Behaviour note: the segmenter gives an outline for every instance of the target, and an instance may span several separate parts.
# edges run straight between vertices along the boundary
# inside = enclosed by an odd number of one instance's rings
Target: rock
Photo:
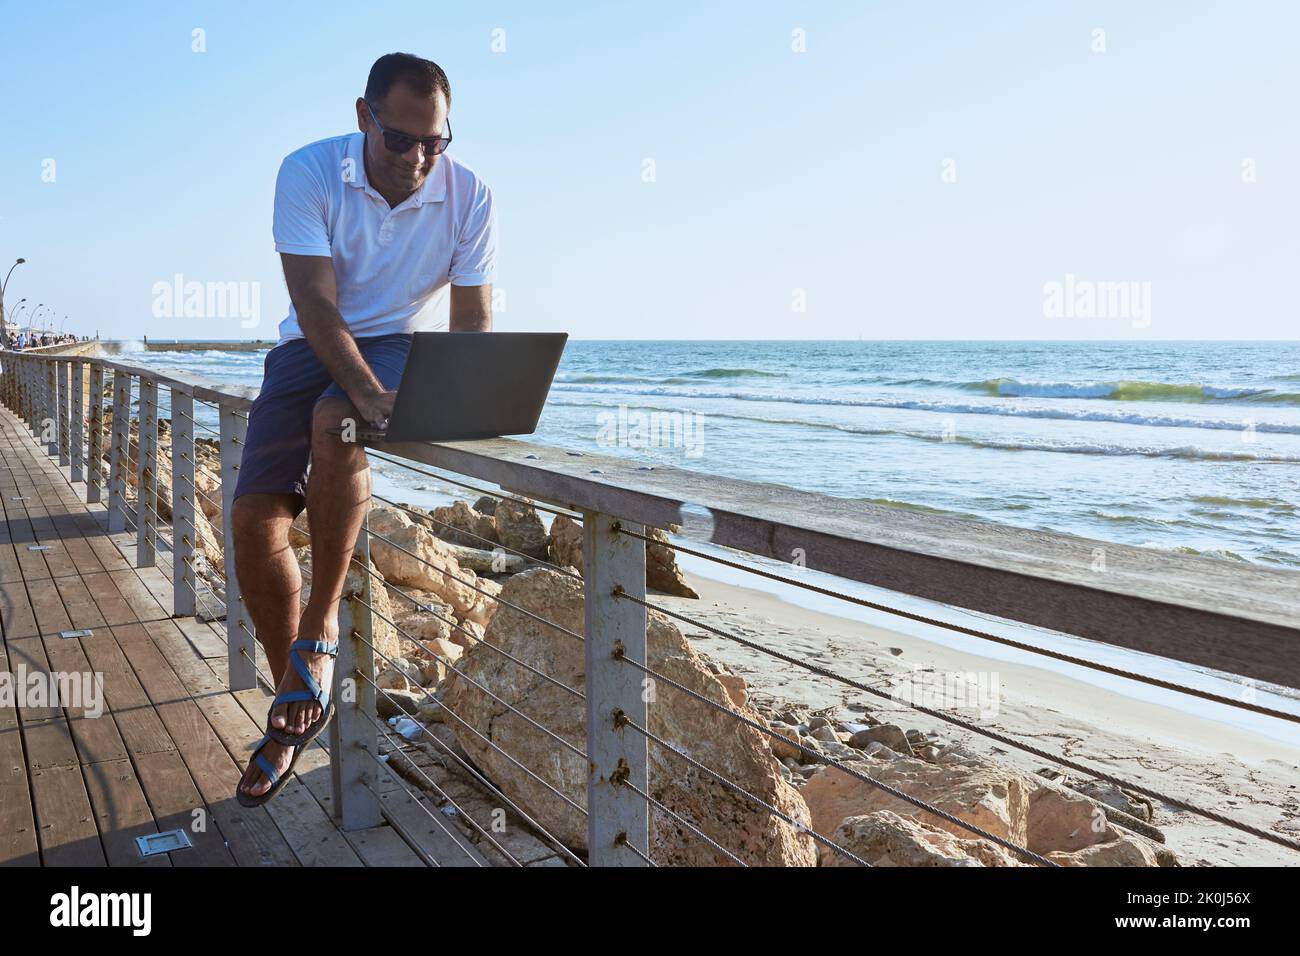
[[[646,572],[646,587],[665,594],[687,598],[698,599],[698,593],[687,584],[683,573],[677,565],[676,554],[667,544],[668,536],[665,531],[655,528],[647,528],[647,536],[653,539],[655,543],[647,543]]]
[[[741,707],[745,706],[747,698],[747,683],[741,676],[730,674],[717,674],[716,677],[726,690],[728,695],[734,706]]]
[[[296,517],[291,525],[289,533],[289,543],[291,548],[308,547],[310,543],[310,536],[309,517],[305,510]]]
[[[1162,855],[1165,860],[1173,860],[1173,854],[1134,834],[1111,828],[1112,838],[1073,852],[1058,851],[1045,854],[1046,858],[1063,866],[1144,866],[1177,865],[1176,861],[1162,863]]]
[[[1043,855],[1053,851],[1073,852],[1106,841],[1111,830],[1104,811],[1099,804],[1083,796],[1048,785],[1037,787],[1030,796],[1028,824],[1028,849]]]
[[[912,756],[913,752],[907,737],[899,726],[891,724],[883,724],[855,733],[850,740],[850,746],[859,749],[864,749],[869,743],[876,742],[882,744],[900,754],[907,756]]]
[[[583,533],[581,525],[563,514],[555,516],[551,526],[550,561],[558,567],[573,567],[581,574],[583,570]]]
[[[408,691],[389,689],[383,694],[375,693],[376,712],[379,717],[386,720],[398,716],[413,716],[418,715],[421,703],[424,699],[424,694],[419,691]]]
[[[807,723],[809,729],[812,733],[823,728],[833,728],[833,724],[827,717],[819,715],[810,718]]]
[[[779,760],[797,760],[802,759],[802,751],[779,739],[768,736],[771,751]],[[778,723],[770,723],[770,729],[783,737],[799,743],[799,733],[796,727]]]
[[[650,747],[649,793],[750,865],[813,865],[816,857],[812,839],[658,747]],[[805,826],[810,818],[799,792],[785,779],[761,733],[669,687],[660,687],[650,709],[650,730],[713,770]],[[580,806],[586,803],[587,764],[458,676],[447,679],[446,705],[476,730]],[[457,666],[470,677],[538,723],[580,748],[586,746],[585,703],[482,644],[468,650]],[[456,723],[456,737],[472,759],[513,800],[568,846],[586,847],[586,819],[510,761]],[[582,643],[502,604],[488,626],[484,640],[571,687],[584,687]],[[584,628],[582,582],[547,568],[535,568],[508,579],[501,597],[579,634]],[[725,688],[705,667],[678,629],[661,615],[651,612],[648,618],[648,666],[717,704],[731,706]],[[652,814],[650,854],[659,865],[717,865],[729,862],[664,814]],[[748,720],[762,720],[755,710],[741,708]]]
[[[479,498],[473,505],[473,509],[477,512],[485,516],[495,516],[496,506],[499,499],[495,497],[484,495]]]
[[[406,692],[410,690],[408,679],[401,669],[390,667],[380,671],[375,679],[376,686],[385,690]],[[377,692],[378,697],[384,696]],[[381,661],[376,665],[385,663]]]
[[[387,581],[403,586],[432,592],[444,602],[452,606],[457,616],[490,615],[490,611],[479,606],[487,599],[476,589],[482,587],[476,574],[459,566],[448,545],[422,526],[396,523],[381,538],[377,535],[371,538],[372,559]]]
[[[524,570],[527,565],[527,559],[519,555],[512,554],[500,547],[494,550],[488,550],[460,545],[448,542],[448,547],[460,566],[480,574],[512,574]]]
[[[395,615],[394,620],[407,634],[423,643],[452,637],[455,610],[433,592],[407,588],[402,588],[402,595],[392,596],[391,601]],[[427,656],[427,652],[415,652],[416,656]]]
[[[493,518],[499,542],[513,551],[544,561],[548,553],[548,533],[532,504],[514,499],[503,499],[498,502]]]
[[[450,639],[467,650],[483,640],[485,629],[482,624],[472,621],[462,621],[459,629],[451,631]]]
[[[1069,783],[1072,788],[1100,802],[1106,806],[1130,815],[1140,820],[1150,822],[1153,816],[1153,807],[1150,800],[1144,796],[1124,790],[1113,784],[1098,780],[1082,780]]]
[[[372,505],[368,515],[368,530],[373,535],[389,535],[401,529],[412,527],[413,522],[410,516],[399,509],[393,507],[380,505]]]
[[[819,741],[839,743],[835,729],[828,722],[813,729],[812,736]]]
[[[697,599],[699,594],[687,585],[683,574],[677,565],[675,552],[663,542],[669,540],[665,531],[647,528],[647,536],[654,539],[654,543],[647,543],[646,576],[647,587],[665,594]],[[581,573],[583,569],[583,533],[580,525],[563,515],[558,515],[552,523],[550,561],[560,567],[574,567]]]
[[[998,845],[972,835],[962,838],[926,821],[902,816],[888,810],[878,810],[868,814],[848,817],[836,828],[831,840],[874,867],[955,867],[1018,866],[1023,864]],[[837,867],[858,866],[857,862],[827,848],[822,848],[824,865]]]
[[[975,759],[936,765],[901,755],[894,760],[860,759],[846,763],[851,769],[925,801],[992,834],[1022,846],[1026,846],[1029,796],[1036,784],[1010,769]],[[812,815],[814,830],[824,835],[832,833],[845,818],[883,810],[918,819],[965,839],[975,836],[969,830],[951,823],[833,767],[825,767],[811,777],[802,792]]]
[[[424,522],[435,535],[453,544],[491,551],[491,545],[499,542],[495,521],[490,516],[482,514],[462,501],[456,501],[452,505],[435,508]]]

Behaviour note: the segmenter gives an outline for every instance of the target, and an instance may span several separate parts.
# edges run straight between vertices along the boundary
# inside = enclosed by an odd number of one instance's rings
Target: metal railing
[[[362,581],[340,603],[338,676],[352,679],[355,693],[338,696],[329,739],[334,815],[345,830],[375,826],[387,816],[377,777],[386,771],[452,840],[488,843],[510,864],[521,861],[418,765],[402,777],[380,752],[403,753],[404,740],[377,716],[379,700],[400,704],[378,681],[382,665],[400,666],[376,644],[376,629],[387,626],[502,710],[536,730],[557,764],[576,760],[585,770],[584,801],[526,762],[536,754],[509,753],[436,693],[420,686],[416,694],[448,724],[510,764],[585,823],[585,857],[553,832],[542,814],[417,720],[414,733],[528,825],[565,862],[576,865],[655,865],[655,820],[708,847],[717,862],[751,864],[722,834],[661,799],[650,776],[652,747],[659,757],[846,862],[864,864],[850,849],[698,759],[689,747],[651,730],[650,684],[800,756],[799,763],[826,765],[959,831],[992,842],[1023,863],[1058,865],[1044,856],[873,776],[863,766],[775,730],[755,712],[692,688],[649,663],[649,615],[692,627],[816,676],[1295,851],[1295,840],[1038,747],[941,709],[932,708],[656,601],[646,590],[647,547],[656,545],[826,597],[1015,649],[1280,720],[1300,722],[1288,711],[1189,686],[866,598],[800,576],[803,566],[901,593],[1290,687],[1300,685],[1300,626],[1294,610],[1298,574],[1105,545],[1111,573],[1100,577],[1089,565],[1097,542],[883,509],[818,496],[507,440],[379,445],[366,449],[372,459],[504,501],[520,501],[582,524],[582,567],[579,574],[378,494],[373,499],[432,530],[582,581],[582,633],[508,601],[473,575],[431,561],[364,525],[353,555]],[[231,509],[254,390],[86,355],[0,353],[0,395],[93,503],[105,502],[108,532],[134,531],[136,564],[155,566],[159,550],[169,551],[174,614],[224,617],[230,690],[272,685],[259,666],[253,621],[244,607],[233,557]],[[377,544],[423,564],[427,575],[468,589],[582,648],[582,686],[568,685],[539,662],[519,659],[452,614],[442,613],[373,569],[372,550]],[[569,740],[509,700],[377,607],[380,589],[439,621],[461,639],[562,692],[585,712],[585,739]],[[201,530],[219,511],[221,567],[217,574],[199,574]],[[409,788],[416,775],[465,823],[458,835]],[[166,422],[170,483],[160,483],[161,422]],[[757,565],[751,557],[792,561],[789,573]],[[1112,812],[1119,824],[1143,833],[1143,822]],[[673,539],[654,537],[651,528],[675,528]]]

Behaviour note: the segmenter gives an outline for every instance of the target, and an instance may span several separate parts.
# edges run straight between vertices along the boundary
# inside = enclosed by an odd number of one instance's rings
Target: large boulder
[[[536,559],[545,559],[548,552],[548,534],[533,504],[516,499],[506,498],[498,501],[493,518],[499,542],[507,548]]]
[[[476,619],[489,616],[491,598],[482,592],[489,590],[473,571],[461,568],[447,543],[436,537],[424,527],[389,519],[384,515],[378,521],[372,511],[370,548],[372,559],[389,583],[432,592],[454,609],[457,616]]]
[[[685,576],[677,564],[676,553],[668,544],[668,535],[664,530],[656,528],[647,528],[647,537],[653,538],[653,543],[646,543],[646,583],[648,588],[669,595],[694,599],[699,597],[698,593],[686,583]]]
[[[646,583],[648,588],[669,595],[698,599],[698,593],[687,584],[683,573],[676,563],[676,554],[668,544],[667,532],[651,527],[645,535],[655,540],[646,544]],[[550,561],[560,567],[573,567],[583,572],[583,530],[578,523],[564,515],[557,515],[551,525],[551,538]]]
[[[878,810],[871,813],[845,818],[833,834],[832,841],[873,867],[971,867],[1024,865],[1000,846],[984,839],[971,836],[964,839],[924,820],[901,816],[889,810]],[[859,866],[857,862],[839,853],[823,849],[824,866]]]
[[[450,675],[444,701],[476,734],[457,723],[456,737],[471,757],[504,792],[564,843],[580,851],[586,847],[586,818],[519,767],[515,760],[581,807],[586,802],[587,763],[506,707],[505,703],[580,749],[586,746],[586,703],[482,643],[471,647],[457,665],[469,680]],[[811,838],[657,746],[650,746],[649,793],[750,865],[814,865],[817,856]],[[649,707],[650,731],[806,827],[808,811],[796,788],[785,781],[762,733],[666,685],[658,687]],[[508,579],[501,593],[503,603],[489,624],[483,640],[570,688],[585,689],[583,642],[513,608],[511,604],[580,635],[584,627],[583,590],[580,581],[547,568],[535,568]],[[651,612],[648,622],[648,666],[708,700],[731,708],[728,693],[667,618]],[[730,862],[667,815],[651,812],[651,856],[660,865],[718,865]],[[757,712],[743,706],[737,710],[751,720],[762,721]],[[512,758],[508,759],[478,737],[480,733]],[[488,697],[475,682],[500,699]]]
[[[927,802],[994,835],[1025,847],[1027,839],[1028,801],[1033,785],[1017,772],[991,763],[974,759],[935,763],[907,757],[888,759],[865,759],[845,761],[845,765],[866,776]],[[941,828],[964,840],[975,835],[970,831],[896,797],[837,768],[825,766],[811,775],[802,792],[812,815],[813,829],[825,836],[835,831],[845,818],[885,810]]]
[[[1098,802],[977,756],[959,746],[952,746],[930,761],[896,755],[886,749],[875,750],[875,757],[844,761],[846,766],[874,780],[933,805],[955,817],[1060,864],[1074,866],[1133,866],[1178,865],[1173,853],[1145,838],[1117,828],[1107,820],[1104,807]],[[998,845],[974,836],[972,832],[898,798],[839,769],[827,766],[814,772],[801,792],[811,811],[814,831],[828,836],[851,819],[874,818],[874,823],[857,822],[851,829],[862,847],[911,844],[919,834],[911,829],[886,835],[881,811],[916,822],[925,830],[944,830],[964,844],[970,841],[980,845],[976,854],[970,845],[962,849],[985,865],[1002,865]],[[832,863],[833,850],[820,849],[823,864]],[[1025,862],[1018,854],[1006,853],[1014,862]],[[945,854],[954,847],[944,843]]]
[[[1029,839],[1028,848],[1034,852],[1045,853],[1055,851],[1074,852],[1108,840],[1109,827],[1106,815],[1101,805],[1085,796],[1047,785],[1040,785],[1030,796],[1027,825]]]
[[[428,514],[427,525],[434,534],[454,544],[481,549],[491,549],[492,544],[499,543],[495,522],[491,516],[480,514],[463,501],[458,500],[451,505],[436,508]]]
[[[572,567],[582,573],[584,569],[583,554],[583,533],[582,526],[567,516],[561,514],[554,517],[551,527],[551,562],[560,567]]]

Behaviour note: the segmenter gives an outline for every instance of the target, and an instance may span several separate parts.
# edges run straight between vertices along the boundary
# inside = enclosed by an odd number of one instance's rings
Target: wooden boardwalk
[[[102,690],[99,716],[66,699],[55,706],[30,694],[7,693],[0,703],[0,865],[64,866],[473,865],[482,861],[438,859],[448,842],[410,791],[383,773],[378,783],[388,823],[365,830],[344,833],[330,815],[330,772],[327,752],[317,746],[300,758],[293,782],[267,807],[245,810],[234,800],[234,788],[262,727],[270,695],[263,689],[231,693],[227,686],[224,630],[192,618],[173,618],[168,556],[159,555],[159,567],[135,568],[135,532],[108,534],[105,507],[84,504],[84,486],[71,486],[66,472],[33,441],[26,424],[0,407],[0,493],[4,522],[0,532],[0,673],[10,675],[101,674]],[[137,836],[184,828],[194,846],[145,859],[136,848]],[[59,632],[88,628],[90,636],[62,637]]]

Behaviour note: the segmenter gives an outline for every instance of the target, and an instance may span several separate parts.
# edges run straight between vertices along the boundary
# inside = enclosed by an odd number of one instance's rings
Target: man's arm
[[[281,259],[287,287],[297,315],[299,326],[309,345],[336,383],[342,388],[365,421],[378,426],[391,415],[396,392],[386,391],[362,356],[337,307],[337,291],[332,259],[328,257],[281,253]]]
[[[492,313],[492,285],[489,283],[475,286],[463,286],[451,285],[450,291],[449,331],[456,332],[491,331]]]

